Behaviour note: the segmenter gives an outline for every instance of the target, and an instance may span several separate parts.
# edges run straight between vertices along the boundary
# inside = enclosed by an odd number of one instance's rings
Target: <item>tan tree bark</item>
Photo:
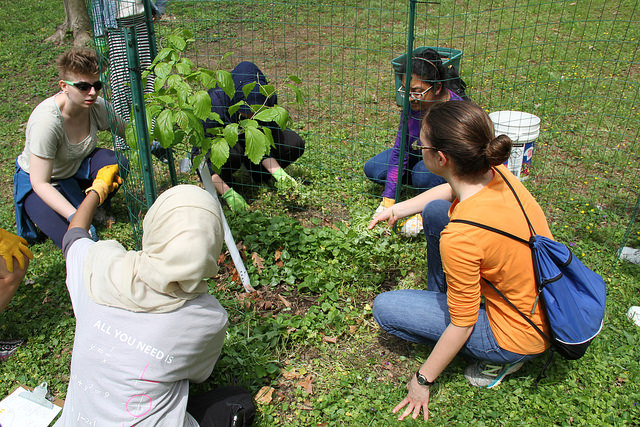
[[[65,11],[65,19],[63,23],[57,27],[56,31],[49,37],[45,41],[58,45],[62,44],[67,34],[71,31],[74,41],[74,47],[84,47],[91,41],[90,28],[90,23],[86,7],[85,0],[63,0]]]

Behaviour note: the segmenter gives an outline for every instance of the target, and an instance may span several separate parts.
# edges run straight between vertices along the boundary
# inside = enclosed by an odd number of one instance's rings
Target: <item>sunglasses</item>
[[[410,148],[413,150],[424,150],[443,151],[441,150],[433,147],[429,147],[422,145],[421,144],[420,140],[415,140],[411,146]]]
[[[75,87],[79,90],[83,92],[91,91],[89,90],[93,87],[95,90],[97,92],[101,90],[103,86],[103,84],[101,81],[97,81],[92,84],[87,82],[82,81],[78,82],[73,82],[64,80],[64,82],[70,85]]]

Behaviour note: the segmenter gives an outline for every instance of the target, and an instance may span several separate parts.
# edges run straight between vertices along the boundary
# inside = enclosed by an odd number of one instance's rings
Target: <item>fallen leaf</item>
[[[350,325],[349,328],[350,333],[353,334],[357,331],[358,327],[357,325]]]
[[[278,294],[278,297],[283,304],[288,308],[290,308],[292,304],[286,299],[282,296],[283,295]]]
[[[335,344],[337,343],[337,337],[333,337],[323,336],[322,340],[326,342],[332,343]]]
[[[253,252],[251,256],[253,263],[254,266],[258,269],[258,273],[261,274],[261,273],[264,268],[264,259],[259,256],[256,252]]]
[[[112,225],[116,222],[114,219],[110,218],[108,220],[107,218],[106,224],[106,228],[109,229],[113,226]]]
[[[236,282],[236,283],[240,283],[241,281],[241,279],[237,270],[235,268],[232,273],[232,280]]]
[[[296,382],[296,386],[300,387],[308,394],[312,394],[313,392],[313,387],[311,383],[312,381],[312,375],[307,375],[304,379],[304,380],[297,383]]]
[[[285,264],[281,261],[277,261],[276,264],[276,265],[278,268],[282,268],[284,265]]]
[[[226,256],[226,252],[221,252],[219,256],[217,261],[218,263],[218,265],[223,265],[225,262]]]
[[[282,252],[280,250],[276,250],[275,253],[275,261],[276,261],[280,260],[281,254]]]
[[[301,377],[301,375],[299,372],[286,370],[282,370],[282,375],[285,379],[289,380],[296,379]]]
[[[255,397],[255,401],[258,403],[263,404],[267,404],[271,403],[274,390],[275,389],[269,386],[263,386],[258,392]]]

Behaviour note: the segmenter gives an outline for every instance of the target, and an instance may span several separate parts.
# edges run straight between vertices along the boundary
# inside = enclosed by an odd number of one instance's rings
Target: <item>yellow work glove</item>
[[[122,180],[119,175],[119,168],[117,164],[105,166],[98,170],[96,177],[97,180],[101,180],[107,184],[110,193],[116,190],[121,183],[122,185]]]
[[[384,197],[383,198],[380,204],[376,210],[374,214],[374,216],[378,214],[384,210],[384,209],[392,206],[395,204],[395,200],[390,198]]]
[[[99,202],[98,206],[102,205],[102,204],[106,199],[110,193],[109,189],[109,185],[104,181],[96,178],[93,182],[91,187],[90,187],[85,190],[85,194],[88,194],[92,189],[98,194],[99,198]]]
[[[26,265],[25,257],[29,259],[33,259],[33,254],[28,248],[26,240],[3,229],[0,229],[0,255],[4,259],[9,272],[13,272],[13,265],[14,267],[13,257],[17,260],[20,269],[24,269]]]

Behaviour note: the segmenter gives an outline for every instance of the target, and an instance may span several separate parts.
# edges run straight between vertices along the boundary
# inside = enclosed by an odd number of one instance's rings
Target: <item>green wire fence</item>
[[[294,129],[306,139],[306,152],[288,171],[306,182],[305,190],[312,194],[311,203],[275,197],[283,209],[298,217],[353,218],[356,212],[371,211],[378,205],[381,188],[365,179],[362,166],[369,158],[393,144],[400,120],[392,61],[414,48],[428,46],[461,53],[457,59],[470,98],[488,111],[515,110],[536,114],[541,120],[540,135],[536,141],[529,178],[526,183],[544,207],[558,235],[567,227],[572,234],[612,248],[623,246],[640,232],[634,222],[638,207],[638,166],[640,119],[638,104],[640,93],[639,65],[640,10],[636,1],[464,1],[419,2],[415,1],[353,1],[171,0],[154,30],[159,49],[168,35],[177,28],[191,30],[196,40],[188,55],[198,65],[229,70],[243,59],[256,63],[279,91],[280,103],[290,110]],[[240,172],[241,193],[259,209],[266,198],[272,200],[272,190],[256,185]],[[193,175],[172,176],[165,164],[153,159],[154,186],[193,179]],[[291,74],[300,77],[306,100],[297,106],[280,84]],[[127,183],[128,201],[139,200],[143,175],[132,168]],[[133,219],[141,217],[146,201],[131,210]],[[413,194],[410,188],[404,189],[401,198]],[[176,152],[176,161],[188,153]]]

